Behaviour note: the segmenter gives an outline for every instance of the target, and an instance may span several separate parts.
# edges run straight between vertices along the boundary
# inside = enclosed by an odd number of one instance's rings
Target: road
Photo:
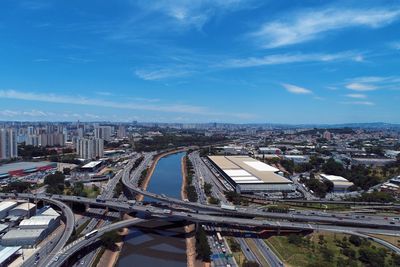
[[[36,256],[37,254],[40,258],[37,264],[46,266],[45,265],[52,260],[52,257],[60,251],[65,245],[71,236],[74,230],[74,215],[71,209],[67,205],[60,201],[45,197],[42,198],[42,200],[55,205],[60,208],[64,217],[65,227],[63,233],[58,241],[59,242],[50,243],[50,249],[48,245],[44,246],[36,252],[36,253],[26,260],[22,266],[33,266],[36,260]]]
[[[89,238],[82,237],[74,241],[68,245],[62,250],[54,257],[53,261],[48,264],[42,266],[51,267],[55,267],[60,266],[64,263],[74,254],[80,250],[93,243],[97,240],[105,233],[112,231],[117,230],[121,228],[132,226],[141,222],[146,221],[143,219],[135,218],[118,222],[99,228],[95,234]]]
[[[124,169],[118,171],[116,175],[109,180],[103,188],[101,193],[98,198],[101,199],[109,199],[113,197],[115,188],[118,183],[124,175],[129,175],[129,171],[132,167],[134,163],[141,155],[135,153],[129,161]],[[106,215],[112,217],[119,218],[119,212],[107,212],[102,208],[91,208],[87,210],[92,214],[97,214],[98,218],[89,218],[90,222],[89,223],[82,232],[82,234],[88,233],[98,227],[109,225],[111,222],[102,218]],[[93,261],[100,248],[99,249],[92,251],[83,257],[80,261],[76,263],[76,266],[87,264]],[[88,219],[83,218],[85,222]]]

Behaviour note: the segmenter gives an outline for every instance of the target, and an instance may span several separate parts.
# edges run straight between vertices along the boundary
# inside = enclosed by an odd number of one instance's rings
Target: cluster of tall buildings
[[[99,138],[79,138],[76,142],[76,150],[79,157],[84,159],[88,159],[99,158],[104,156],[104,140]]]
[[[56,146],[65,146],[67,138],[67,130],[65,127],[58,125],[47,125],[44,127],[37,127],[29,126],[25,128],[18,128],[18,142],[22,143],[23,141],[27,145],[31,145],[37,147],[39,146],[44,147],[51,146],[49,147]]]
[[[0,124],[0,160],[6,159],[10,159],[18,157],[18,144],[23,144],[38,147],[68,147],[76,149],[77,156],[84,159],[93,159],[103,157],[104,153],[104,142],[108,142],[114,139],[122,139],[127,137],[127,132],[126,125],[101,125],[97,123],[78,123],[44,123],[40,122],[28,123],[17,123],[13,122]]]
[[[15,130],[11,128],[0,128],[0,160],[9,159],[10,159],[18,157],[17,140],[17,135]]]

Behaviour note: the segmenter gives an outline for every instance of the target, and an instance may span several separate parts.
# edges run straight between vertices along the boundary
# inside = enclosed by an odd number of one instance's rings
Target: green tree
[[[204,185],[204,191],[207,196],[210,196],[212,192],[212,184],[205,182]]]
[[[362,240],[359,236],[353,235],[351,235],[349,239],[349,242],[353,244],[354,246],[358,247],[362,244]]]
[[[45,177],[44,182],[47,186],[46,191],[47,193],[56,194],[63,194],[64,187],[65,175],[62,173],[57,171],[53,174],[50,174]]]
[[[207,238],[207,236],[203,228],[201,227],[199,227],[197,232],[196,233],[196,258],[200,260],[202,260],[208,262],[211,260],[211,254],[212,254]]]

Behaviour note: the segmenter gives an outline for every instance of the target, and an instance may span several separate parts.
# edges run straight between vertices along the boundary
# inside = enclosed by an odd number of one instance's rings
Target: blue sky
[[[293,123],[400,122],[400,3],[395,1],[251,1],[231,0],[143,1],[115,0],[111,1],[49,0],[1,0],[0,7],[0,120],[127,121],[190,122],[252,122]]]

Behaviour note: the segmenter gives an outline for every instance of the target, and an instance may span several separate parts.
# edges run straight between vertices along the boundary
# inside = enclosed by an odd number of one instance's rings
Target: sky
[[[400,1],[356,0],[337,1],[247,0],[153,0],[95,0],[1,0],[0,5],[0,120],[53,121],[116,121],[171,122],[292,123],[296,124],[317,123],[387,122],[400,123]]]

